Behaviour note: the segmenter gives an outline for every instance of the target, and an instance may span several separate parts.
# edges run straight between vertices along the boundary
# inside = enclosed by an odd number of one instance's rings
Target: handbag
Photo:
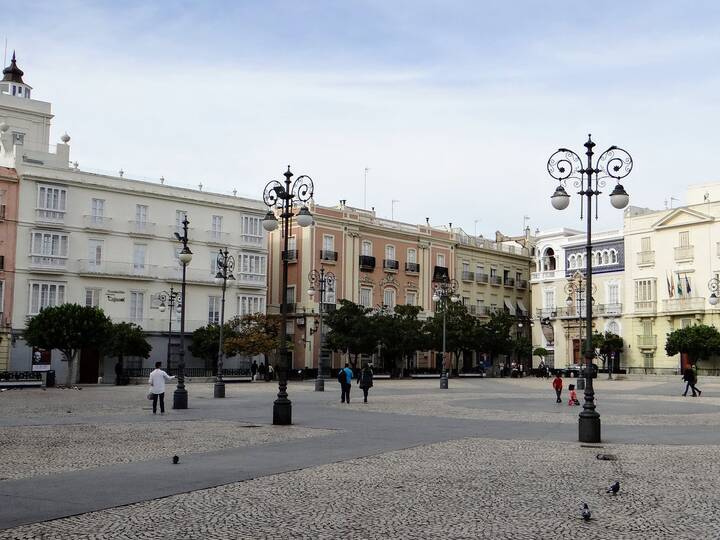
[[[155,395],[151,392],[150,391],[147,395],[147,399],[150,400],[154,399],[153,398],[153,395]]]

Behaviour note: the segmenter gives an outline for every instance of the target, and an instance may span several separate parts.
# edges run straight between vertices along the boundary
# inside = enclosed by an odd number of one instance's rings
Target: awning
[[[510,299],[506,298],[504,300],[505,306],[511,315],[515,315],[516,314],[516,310]]]
[[[518,299],[517,301],[517,305],[522,314],[526,315],[528,314],[528,310],[527,309],[522,301],[523,300]]]

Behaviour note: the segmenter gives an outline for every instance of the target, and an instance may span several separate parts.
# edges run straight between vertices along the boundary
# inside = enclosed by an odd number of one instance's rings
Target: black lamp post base
[[[225,384],[223,381],[219,381],[214,384],[214,398],[225,398]]]
[[[321,392],[324,391],[324,379],[318,377],[315,381],[315,391]]]
[[[440,381],[440,389],[448,389],[448,376],[447,372],[441,374]]]
[[[186,389],[179,389],[179,388],[174,391],[173,396],[173,404],[172,409],[188,409],[188,393]]]
[[[282,399],[279,398],[274,401],[273,408],[273,425],[292,425],[292,403],[288,398]]]
[[[601,443],[601,423],[599,414],[595,413],[594,415],[585,415],[584,417],[582,412],[579,417],[579,442],[584,443]]]

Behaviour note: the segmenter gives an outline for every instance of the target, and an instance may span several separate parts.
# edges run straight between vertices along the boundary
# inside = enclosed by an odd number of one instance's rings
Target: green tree
[[[607,368],[609,372],[609,376],[611,376],[612,368],[611,364],[617,353],[623,352],[624,344],[623,338],[611,332],[606,332],[603,334],[595,332],[592,339],[592,343],[597,355],[601,360],[603,365],[603,369]]]
[[[515,321],[513,317],[503,311],[491,314],[490,319],[483,324],[479,325],[475,333],[475,346],[477,350],[486,354],[491,358],[494,372],[497,372],[497,367],[496,358],[500,355],[507,355],[511,353],[513,349],[513,341],[510,335],[511,328],[514,327]]]
[[[269,356],[274,354],[280,346],[281,315],[268,315],[259,313],[246,315],[232,320],[233,334],[225,342],[225,353],[229,355],[241,354],[245,356],[251,356],[263,355],[267,366]]]
[[[372,318],[372,326],[380,344],[381,352],[385,369],[393,371],[401,367],[405,360],[415,355],[418,350],[426,349],[427,343],[423,322],[417,318],[422,310],[421,306],[396,305],[392,313],[377,313]]]
[[[73,304],[64,304],[59,306],[44,308],[39,314],[28,318],[23,336],[28,345],[48,350],[57,349],[63,354],[64,360],[68,362],[66,382],[68,386],[77,382],[78,374],[78,368],[77,355],[83,349],[102,349],[111,333],[111,322],[101,309]]]
[[[102,349],[104,354],[111,357],[116,357],[122,367],[124,357],[129,356],[135,356],[143,358],[149,358],[152,347],[146,338],[145,333],[141,327],[132,323],[120,322],[111,325],[108,339],[104,344]]]
[[[519,336],[513,340],[512,348],[521,364],[525,365],[524,360],[530,360],[533,354],[533,350],[531,340],[525,336]]]
[[[192,341],[188,348],[195,357],[203,359],[207,367],[212,368],[213,372],[216,373],[219,352],[220,324],[208,324],[208,325],[198,328],[192,334]],[[238,334],[231,322],[225,322],[223,332],[223,340],[226,342]]]
[[[541,347],[538,347],[533,350],[532,355],[534,356],[538,356],[544,361],[547,356],[549,355],[549,351],[545,348]]]
[[[339,300],[339,308],[326,314],[324,322],[329,329],[325,338],[325,346],[330,350],[346,353],[350,356],[350,363],[357,368],[359,354],[371,354],[375,351],[380,337],[373,320],[369,315],[371,310],[347,300]]]
[[[713,356],[720,354],[720,333],[715,327],[701,324],[675,330],[667,334],[665,349],[668,356],[673,356],[679,353],[686,353],[693,364],[701,360],[706,360]]]
[[[475,348],[476,341],[475,337],[478,325],[478,319],[469,313],[466,306],[459,302],[446,301],[439,304],[438,308],[433,317],[428,320],[425,327],[429,341],[429,347],[437,351],[442,351],[443,331],[443,314],[446,318],[445,324],[446,330],[446,351],[451,353],[455,361],[450,363],[459,369],[459,358],[461,353],[471,351]]]

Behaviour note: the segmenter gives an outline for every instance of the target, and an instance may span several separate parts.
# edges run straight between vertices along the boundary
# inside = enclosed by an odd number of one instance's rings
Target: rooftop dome
[[[12,57],[11,64],[3,70],[3,82],[12,82],[16,83],[25,84],[22,78],[24,72],[20,69],[18,67],[16,63],[16,58],[15,51],[13,51],[13,55]]]

